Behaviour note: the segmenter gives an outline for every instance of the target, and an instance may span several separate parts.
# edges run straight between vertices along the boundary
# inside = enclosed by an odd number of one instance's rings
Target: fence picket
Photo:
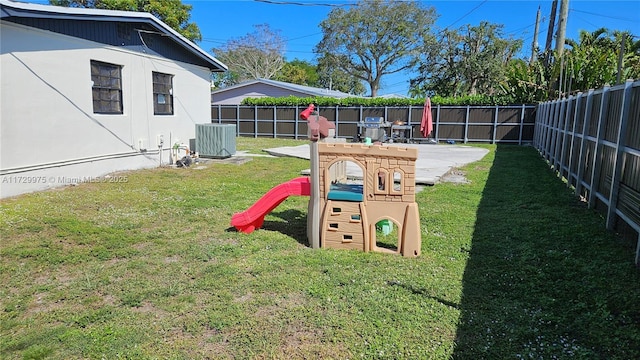
[[[620,219],[638,234],[635,255],[635,263],[640,266],[640,220],[627,209],[633,209],[633,195],[621,198],[620,193],[622,186],[628,194],[640,194],[638,183],[624,184],[622,180],[625,172],[632,173],[640,172],[640,150],[627,146],[628,130],[640,126],[640,116],[632,113],[632,104],[640,102],[640,81],[628,81],[624,84],[613,87],[606,86],[599,90],[590,90],[586,93],[580,93],[575,97],[538,104],[536,115],[534,145],[542,157],[546,159],[558,176],[562,178],[566,167],[568,186],[572,184],[575,177],[575,195],[585,196],[590,209],[603,204],[607,207],[606,227],[614,231],[620,223],[616,220]],[[574,160],[578,166],[574,174]],[[612,140],[612,131],[618,131]],[[578,119],[582,119],[581,126],[578,126]],[[608,188],[609,177],[611,182]],[[568,148],[569,154],[565,155]]]

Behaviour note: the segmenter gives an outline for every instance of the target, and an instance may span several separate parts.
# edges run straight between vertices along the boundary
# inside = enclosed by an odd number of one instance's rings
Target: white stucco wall
[[[0,140],[0,198],[63,185],[59,179],[97,177],[116,171],[158,166],[160,158],[157,138],[162,134],[164,139],[163,162],[167,161],[171,145],[169,139],[186,143],[195,136],[195,123],[210,123],[210,73],[208,69],[63,35],[3,22],[0,29]],[[93,114],[90,63],[91,59],[122,66],[122,88],[124,113],[120,115]],[[174,115],[168,116],[153,115],[152,71],[173,74]]]

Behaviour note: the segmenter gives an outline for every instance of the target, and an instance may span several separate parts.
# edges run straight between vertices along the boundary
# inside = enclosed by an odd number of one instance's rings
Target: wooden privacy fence
[[[509,143],[521,144],[533,142],[536,106],[532,105],[502,106],[437,106],[432,107],[432,113],[434,130],[430,138],[439,141]],[[227,124],[235,124],[238,136],[306,139],[307,131],[307,122],[299,119],[298,114],[307,107],[285,106],[251,106],[229,105],[212,105],[211,114],[212,123]],[[420,133],[420,126],[423,110],[423,106],[385,107],[319,107],[319,114],[335,123],[337,137],[352,139],[358,132],[358,123],[366,117],[382,117],[389,122],[400,120],[411,127],[410,140],[418,142],[426,140]]]
[[[566,179],[568,186],[574,187],[576,195],[584,196],[590,207],[606,211],[606,222],[607,228],[638,236],[635,259],[637,265],[640,261],[640,81],[628,81],[624,84],[578,94],[565,99],[538,104],[535,127],[534,145],[560,177]]]

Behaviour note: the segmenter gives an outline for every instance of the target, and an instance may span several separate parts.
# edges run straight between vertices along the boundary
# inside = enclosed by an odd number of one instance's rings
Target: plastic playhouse
[[[417,149],[378,143],[348,143],[335,140],[335,125],[314,111],[311,104],[299,117],[309,122],[310,154],[311,168],[310,177],[300,177],[275,186],[246,211],[232,215],[231,223],[238,231],[249,233],[262,226],[264,217],[290,196],[310,196],[307,223],[307,235],[312,248],[334,248],[395,253],[410,257],[419,256],[421,251],[421,235],[418,205],[415,201],[415,163],[418,153]],[[386,233],[393,223],[397,229],[397,245],[393,249],[377,246],[378,229],[383,228]],[[346,163],[355,164],[362,172],[362,182],[356,182],[347,178]]]

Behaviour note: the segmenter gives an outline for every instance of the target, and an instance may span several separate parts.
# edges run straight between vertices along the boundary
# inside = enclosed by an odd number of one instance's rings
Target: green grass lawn
[[[532,147],[486,146],[491,152],[482,160],[462,168],[470,184],[441,183],[417,194],[422,226],[422,256],[414,259],[386,254],[327,249],[312,250],[306,246],[307,197],[291,197],[266,217],[263,228],[250,234],[236,233],[229,224],[232,215],[249,207],[272,187],[297,176],[309,166],[308,161],[290,158],[255,158],[241,165],[215,162],[183,169],[161,168],[126,173],[126,183],[92,183],[1,200],[0,205],[0,359],[361,359],[640,359],[640,271],[633,265],[634,245],[604,230],[604,221],[598,213],[585,207],[552,172]],[[306,141],[238,138],[238,149],[258,152],[263,148],[302,143]]]

